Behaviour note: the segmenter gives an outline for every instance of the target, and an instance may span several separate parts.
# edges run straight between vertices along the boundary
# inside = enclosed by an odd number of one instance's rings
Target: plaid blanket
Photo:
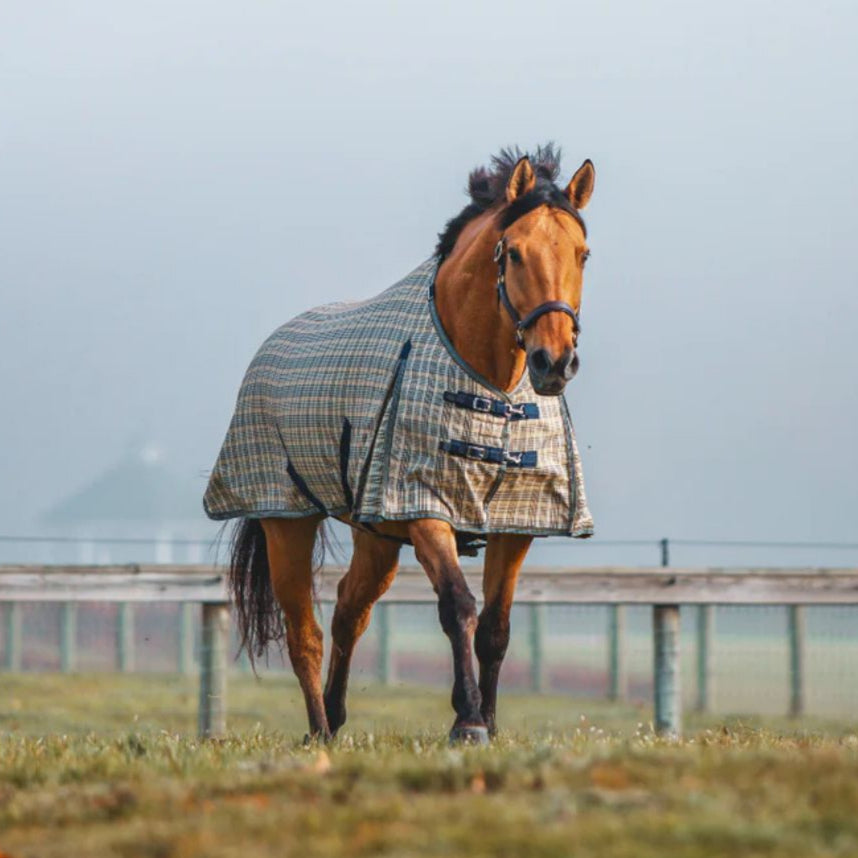
[[[478,534],[505,532],[590,536],[593,523],[587,507],[579,454],[565,398],[537,396],[525,374],[517,388],[508,395],[476,375],[454,350],[437,317],[432,292],[438,261],[431,259],[382,294],[363,302],[330,304],[304,313],[275,331],[254,357],[240,389],[235,412],[203,499],[206,512],[213,520],[235,517],[299,517],[321,512],[366,523],[431,517],[446,520],[459,532]]]

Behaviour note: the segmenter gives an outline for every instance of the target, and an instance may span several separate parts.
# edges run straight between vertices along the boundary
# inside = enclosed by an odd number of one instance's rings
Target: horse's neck
[[[497,267],[493,260],[493,252],[497,237],[488,230],[483,230],[461,251],[457,252],[459,245],[441,265],[436,280],[436,305],[441,323],[456,351],[474,371],[501,390],[510,391],[517,385],[525,369],[525,354],[516,344],[513,325],[499,303],[496,292]]]

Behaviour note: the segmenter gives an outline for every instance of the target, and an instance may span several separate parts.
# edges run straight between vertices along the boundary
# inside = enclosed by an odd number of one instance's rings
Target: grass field
[[[504,696],[501,738],[489,749],[450,749],[445,740],[451,717],[446,693],[409,689],[355,688],[348,727],[331,747],[303,747],[303,710],[295,685],[285,678],[236,678],[230,686],[230,735],[224,740],[200,742],[193,736],[197,686],[191,681],[159,676],[3,676],[0,680],[0,854],[17,858],[68,856],[151,856],[157,858],[312,856],[636,856],[858,856],[858,725],[817,722],[691,722],[685,741],[670,743],[652,737],[647,710],[558,697]]]

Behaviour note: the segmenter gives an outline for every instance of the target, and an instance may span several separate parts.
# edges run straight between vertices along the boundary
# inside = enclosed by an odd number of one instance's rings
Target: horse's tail
[[[243,518],[235,525],[231,541],[228,581],[238,625],[240,649],[244,647],[253,665],[256,657],[264,656],[269,643],[276,642],[281,645],[285,635],[284,619],[272,588],[264,530],[261,521],[255,518]],[[314,570],[323,566],[328,537],[323,523],[319,529],[314,551],[313,564]]]

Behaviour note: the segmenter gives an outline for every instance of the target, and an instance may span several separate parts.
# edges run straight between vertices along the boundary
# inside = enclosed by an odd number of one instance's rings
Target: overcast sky
[[[858,540],[858,361],[854,331],[858,317],[858,6],[853,2],[554,2],[297,4],[268,2],[4,2],[0,8],[0,386],[0,531],[36,531],[39,512],[116,460],[134,439],[156,439],[173,470],[204,483],[226,429],[242,373],[264,336],[294,314],[319,302],[372,296],[430,255],[438,229],[463,205],[467,172],[503,145],[555,141],[564,148],[564,182],[586,156],[597,165],[596,191],[587,213],[592,254],[585,284],[580,374],[569,388],[598,535]]]

